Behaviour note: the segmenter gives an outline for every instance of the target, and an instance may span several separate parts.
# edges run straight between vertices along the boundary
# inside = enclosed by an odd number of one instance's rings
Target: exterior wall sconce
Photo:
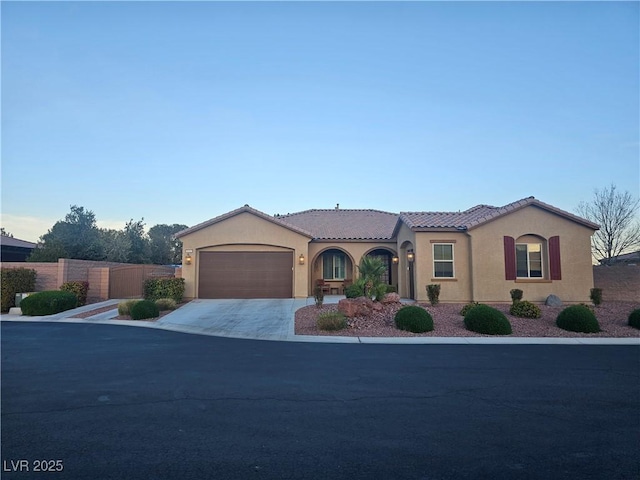
[[[305,263],[305,258],[303,254],[300,254],[299,258],[298,260],[300,265],[304,265]]]
[[[392,258],[392,263],[394,264],[398,264],[399,262],[399,257],[395,255]]]
[[[185,261],[186,265],[191,265],[192,263],[192,258],[191,256],[192,250],[186,250],[186,254]]]
[[[411,248],[407,253],[407,260],[411,263],[414,261],[415,257],[414,251]]]

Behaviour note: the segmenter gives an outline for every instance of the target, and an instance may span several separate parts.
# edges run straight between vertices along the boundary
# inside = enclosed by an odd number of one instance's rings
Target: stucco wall
[[[618,265],[614,266],[593,266],[594,286],[603,290],[603,302],[614,301],[640,301],[640,266],[634,265]]]
[[[309,238],[305,236],[247,212],[243,212],[180,238],[183,243],[183,259],[182,276],[185,280],[185,298],[197,298],[198,286],[198,275],[199,253],[203,251],[221,250],[226,251],[282,251],[283,249],[293,251],[294,257],[294,264],[293,281],[295,297],[307,297],[308,289],[307,263],[309,258],[308,247]],[[191,265],[187,265],[185,261],[187,250],[193,250]],[[304,255],[306,260],[304,265],[299,265],[298,260],[300,253]]]
[[[593,286],[590,238],[593,230],[535,206],[528,206],[513,213],[509,214],[469,231],[472,243],[471,256],[471,274],[473,278],[472,300],[487,302],[510,302],[510,290],[516,288],[523,290],[525,299],[535,302],[543,302],[549,294],[556,294],[565,302],[588,302],[590,290]],[[559,235],[562,275],[562,280],[548,280],[548,268],[546,274],[547,278],[542,280],[505,280],[504,244],[503,236],[510,236],[516,239],[523,235],[538,235],[546,240],[553,236]]]

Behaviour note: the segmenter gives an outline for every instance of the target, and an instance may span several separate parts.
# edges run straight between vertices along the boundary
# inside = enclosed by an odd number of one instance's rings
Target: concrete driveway
[[[247,338],[269,340],[286,340],[294,336],[294,316],[296,310],[313,302],[314,299],[195,299],[174,312],[163,317],[156,322],[157,327],[173,330],[186,331],[237,338]]]

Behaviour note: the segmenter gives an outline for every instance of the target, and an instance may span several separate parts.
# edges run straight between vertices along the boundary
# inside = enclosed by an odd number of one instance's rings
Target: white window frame
[[[433,278],[455,278],[455,252],[454,243],[447,242],[432,243],[433,274]],[[436,260],[435,255],[435,246],[451,246],[451,260]],[[438,276],[436,270],[436,262],[441,263],[451,263],[452,276]]]
[[[545,278],[543,252],[544,252],[542,243],[516,243],[515,247],[516,261],[516,278],[525,278],[529,279],[531,278],[536,279],[541,278],[539,279]],[[526,247],[527,276],[523,276],[519,275],[518,264],[518,247],[522,247],[522,246]],[[531,276],[531,253],[540,253],[540,276]],[[529,246],[535,245],[539,248],[539,252],[530,252]]]
[[[339,252],[333,253],[323,253],[323,279],[329,281],[334,280],[336,281],[341,280],[345,280],[346,276],[347,264],[346,254]],[[336,271],[336,256],[341,256],[343,260],[343,272],[344,276],[340,277],[335,277]],[[324,256],[331,256],[331,277],[328,279],[327,274],[325,271],[325,263]]]

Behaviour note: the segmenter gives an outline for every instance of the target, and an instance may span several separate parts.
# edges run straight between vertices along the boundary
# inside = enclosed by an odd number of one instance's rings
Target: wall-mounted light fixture
[[[304,265],[305,263],[305,258],[303,254],[300,254],[299,259],[298,258],[299,262],[300,265]]]
[[[186,265],[191,265],[192,261],[191,252],[192,254],[193,250],[189,249],[185,251],[186,255],[185,260]]]
[[[407,251],[407,258],[408,262],[413,262],[415,258],[415,255],[413,249],[411,249]]]
[[[395,255],[392,258],[392,263],[394,264],[398,264],[399,262],[399,257]]]

